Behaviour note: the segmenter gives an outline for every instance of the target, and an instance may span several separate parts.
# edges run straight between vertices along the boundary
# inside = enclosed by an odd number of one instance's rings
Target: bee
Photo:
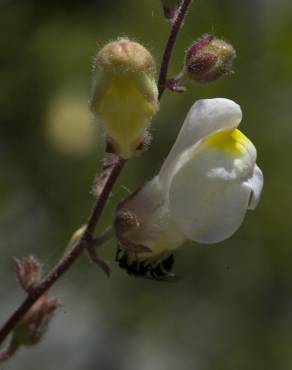
[[[177,276],[173,273],[174,261],[174,255],[169,253],[161,255],[159,259],[155,260],[140,260],[131,256],[129,259],[129,253],[125,251],[118,245],[116,256],[116,260],[120,268],[124,270],[130,275],[136,277],[154,280],[159,281],[173,281],[177,280]]]

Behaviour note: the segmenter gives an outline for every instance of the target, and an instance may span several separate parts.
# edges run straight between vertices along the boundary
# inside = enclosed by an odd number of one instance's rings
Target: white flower
[[[259,200],[263,184],[262,172],[256,164],[256,149],[249,139],[237,129],[242,117],[240,106],[228,99],[218,98],[197,101],[192,107],[185,120],[175,143],[164,163],[158,175],[120,205],[117,212],[116,226],[117,236],[122,238],[122,247],[127,251],[127,245],[142,245],[148,247],[151,251],[137,255],[142,259],[163,254],[182,245],[186,239],[202,243],[214,243],[222,241],[229,237],[238,229],[244,218],[247,209],[254,209]],[[135,217],[135,222],[128,222],[131,217]]]

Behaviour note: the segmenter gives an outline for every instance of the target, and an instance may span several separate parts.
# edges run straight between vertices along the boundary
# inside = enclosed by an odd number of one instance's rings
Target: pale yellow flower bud
[[[144,142],[151,119],[158,109],[158,95],[157,86],[155,80],[155,63],[153,58],[149,51],[141,45],[126,38],[121,38],[116,41],[111,42],[104,46],[98,53],[95,61],[94,68],[93,92],[91,100],[91,110],[100,120],[104,128],[111,151],[126,159],[134,155],[137,150]]]

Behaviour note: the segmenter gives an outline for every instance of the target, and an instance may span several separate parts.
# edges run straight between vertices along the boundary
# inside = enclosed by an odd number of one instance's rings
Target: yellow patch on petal
[[[252,143],[240,130],[236,129],[235,130],[229,131],[218,132],[211,136],[206,140],[206,145],[210,148],[226,151],[235,156],[241,156],[245,155],[249,147],[253,147]]]
[[[149,121],[158,108],[156,101],[150,102],[143,96],[136,86],[132,76],[129,73],[122,76],[113,76],[111,84],[101,102],[98,111],[99,115],[103,120],[105,124],[105,129],[110,139],[118,154],[125,158],[129,158],[143,139],[145,129],[149,126]]]

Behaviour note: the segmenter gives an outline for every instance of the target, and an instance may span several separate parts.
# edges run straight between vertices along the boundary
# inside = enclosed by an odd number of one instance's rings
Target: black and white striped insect
[[[174,258],[173,254],[169,254],[162,258],[157,261],[140,260],[140,262],[138,258],[129,258],[129,254],[125,251],[119,247],[118,247],[116,255],[116,260],[118,263],[120,268],[126,271],[130,275],[137,277],[155,280],[160,281],[172,281],[176,280],[176,275],[172,272],[174,265]]]

